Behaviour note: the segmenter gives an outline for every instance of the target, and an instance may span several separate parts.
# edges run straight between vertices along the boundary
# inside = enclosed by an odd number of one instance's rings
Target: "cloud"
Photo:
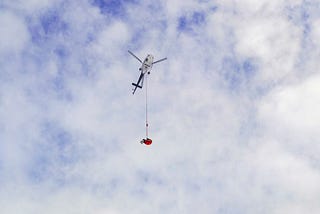
[[[0,54],[10,53],[14,53],[22,51],[27,43],[29,39],[29,34],[26,27],[23,19],[8,11],[4,11],[1,15],[1,23],[0,23],[3,27],[1,31],[1,39],[0,48],[1,52]]]
[[[3,7],[13,11],[15,11],[19,13],[28,14],[37,13],[42,10],[50,7],[56,4],[60,3],[60,1],[38,0],[31,0],[27,2],[19,0],[15,1],[4,0],[1,4]]]
[[[222,3],[209,1],[83,1],[62,2],[33,1],[29,4],[5,1],[1,5],[0,22],[6,27],[1,30],[0,57],[0,182],[3,189],[0,194],[0,204],[5,213],[197,213],[270,213],[297,212],[318,213],[319,171],[317,128],[319,124],[319,91],[317,25],[319,19],[314,2],[294,1],[226,1]],[[127,53],[128,48],[143,59],[149,52],[157,59],[168,57],[167,61],[155,65],[148,79],[149,107],[149,135],[154,141],[149,148],[138,142],[145,137],[145,90],[140,90],[132,97],[130,84],[138,78],[139,62]]]
[[[296,152],[299,153],[311,155],[310,158],[316,158],[314,153],[318,150],[317,141],[317,126],[320,122],[320,116],[316,110],[320,102],[318,96],[320,92],[318,87],[319,81],[319,75],[314,75],[303,81],[300,81],[292,85],[282,86],[276,89],[265,98],[260,105],[259,116],[265,126],[264,132],[268,135],[280,140],[283,142]]]

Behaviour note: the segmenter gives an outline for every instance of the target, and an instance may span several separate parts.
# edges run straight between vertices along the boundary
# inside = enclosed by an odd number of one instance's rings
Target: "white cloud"
[[[23,50],[29,39],[29,34],[24,21],[23,18],[20,17],[8,11],[3,11],[0,15],[0,25],[2,26],[0,30],[0,54],[13,53],[19,52]]]
[[[317,181],[320,175],[318,170],[310,165],[308,162],[301,157],[288,152],[285,145],[280,145],[281,141],[275,141],[268,139],[263,139],[264,143],[259,145],[248,157],[253,167],[252,182],[254,186],[259,185],[261,192],[257,194],[263,194],[257,197],[261,199],[266,203],[267,206],[273,206],[273,208],[269,207],[272,213],[280,213],[285,211],[296,212],[294,211],[317,213],[320,209],[316,201],[319,196],[319,184]]]
[[[164,3],[165,5],[166,10],[170,18],[171,16],[175,17],[178,17],[184,14],[188,14],[188,12],[192,11],[196,11],[200,9],[202,9],[201,4],[200,4],[197,2],[191,0],[188,0],[184,1],[174,1],[176,2],[171,1],[167,1]]]
[[[58,3],[61,1],[57,0],[53,1],[47,0],[29,0],[28,2],[21,0],[9,1],[11,0],[5,0],[1,2],[2,5],[10,9],[28,14],[37,13],[42,10],[48,8],[56,3]]]
[[[126,24],[120,21],[114,21],[112,24],[105,28],[97,35],[97,40],[91,48],[92,48],[95,53],[104,56],[109,61],[116,60],[117,57],[119,57],[119,54],[125,46],[131,36],[131,34],[128,30],[128,28]],[[112,50],[114,51],[109,51]]]
[[[263,131],[266,136],[270,135],[279,140],[291,150],[306,156],[307,159],[315,159],[320,149],[318,137],[318,127],[320,123],[320,115],[317,110],[320,106],[320,102],[319,98],[320,92],[319,84],[320,80],[319,75],[314,76],[311,76],[305,80],[291,85],[283,86],[277,88],[262,101],[259,110],[259,117],[265,127],[264,127]]]
[[[320,44],[319,39],[318,39],[320,35],[320,29],[315,26],[318,26],[320,22],[320,19],[317,19],[313,21],[311,25],[311,38],[313,43],[317,46],[319,46]]]
[[[270,16],[262,17],[255,15],[245,18],[239,19],[234,23],[236,39],[236,44],[235,49],[239,55],[255,58],[261,63],[261,72],[258,73],[256,77],[259,83],[278,81],[295,72],[296,61],[299,53],[302,36],[301,30],[288,21],[281,13]]]
[[[315,213],[319,211],[317,200],[319,196],[319,169],[317,129],[319,125],[319,77],[316,73],[318,64],[316,56],[319,51],[316,45],[304,47],[301,41],[310,39],[303,34],[303,26],[287,18],[285,8],[294,5],[300,6],[301,1],[227,1],[222,3],[186,1],[129,3],[117,8],[118,14],[113,16],[86,1],[47,2],[28,5],[6,2],[6,12],[1,13],[0,23],[10,26],[3,30],[0,54],[16,53],[10,60],[1,60],[0,95],[0,159],[1,181],[0,205],[5,213],[210,213],[276,213],[297,211]],[[142,58],[150,52],[156,59],[167,56],[168,60],[154,66],[149,81],[149,100],[150,136],[154,143],[149,147],[138,144],[145,134],[144,90],[139,90],[133,97],[130,83],[139,78],[138,62],[127,53],[129,48]],[[316,20],[312,20],[310,37],[313,44],[317,43]],[[254,63],[254,72],[246,75],[244,66],[246,61]],[[307,62],[301,55],[306,49],[310,50],[310,57]],[[200,17],[199,24],[194,19],[195,11]],[[113,7],[102,0],[102,7]],[[19,33],[19,40],[11,38]],[[230,66],[223,66],[227,58]],[[185,25],[178,28],[182,19]]]

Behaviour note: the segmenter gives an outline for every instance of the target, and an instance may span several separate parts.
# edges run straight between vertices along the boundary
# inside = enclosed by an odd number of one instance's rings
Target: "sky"
[[[65,214],[88,214],[194,213],[241,214],[320,213],[320,140],[319,136],[320,118],[320,2],[316,0],[176,0],[172,1],[138,0],[1,0],[0,5],[0,199],[1,213],[20,214],[60,213]],[[130,50],[142,59],[148,54],[153,54],[156,60],[165,57],[169,59],[155,65],[148,79],[149,109],[149,136],[153,141],[152,146],[140,145],[140,140],[145,137],[145,91],[139,89],[132,95],[132,82],[137,81],[140,63],[126,51]]]

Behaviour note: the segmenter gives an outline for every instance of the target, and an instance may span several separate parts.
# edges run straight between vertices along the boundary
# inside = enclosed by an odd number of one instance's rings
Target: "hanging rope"
[[[146,104],[146,139],[148,139],[148,73],[146,76],[146,87],[145,85],[146,91],[146,98],[145,96]]]

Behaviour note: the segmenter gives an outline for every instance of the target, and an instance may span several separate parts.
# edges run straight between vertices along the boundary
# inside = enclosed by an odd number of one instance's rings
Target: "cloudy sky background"
[[[0,5],[0,199],[1,213],[27,214],[42,213],[99,213],[97,214],[185,213],[320,213],[320,140],[319,136],[320,118],[320,2],[316,0],[227,0],[223,1],[189,0],[164,1],[142,0],[55,0],[1,0]],[[139,62],[127,53],[128,48],[143,59],[150,52],[157,59],[168,56],[168,60],[154,66],[149,81],[149,96],[150,137],[154,140],[151,147],[140,145],[139,141],[145,136],[144,121],[144,91],[138,90],[133,97],[130,84],[138,78]]]

